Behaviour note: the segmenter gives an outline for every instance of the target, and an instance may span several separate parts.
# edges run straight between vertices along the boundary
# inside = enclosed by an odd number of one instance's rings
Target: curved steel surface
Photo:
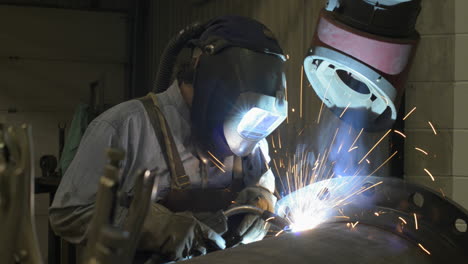
[[[263,264],[290,263],[300,264],[313,263],[345,263],[349,264],[408,263],[414,264],[423,263],[441,263],[420,250],[408,241],[396,235],[371,226],[361,226],[352,230],[341,223],[328,223],[320,228],[296,234],[292,233],[277,237],[269,238],[259,242],[241,246],[223,251],[215,252],[202,257],[199,257],[183,262],[189,264],[201,263],[205,264],[216,263],[230,264],[247,263]]]
[[[278,208],[287,205],[293,208],[295,195],[306,197],[314,202],[330,202],[325,223],[320,224],[314,229],[300,233],[291,233],[271,238],[255,243],[192,259],[186,263],[348,263],[444,263],[449,260],[456,263],[465,263],[468,258],[468,232],[456,228],[457,218],[468,222],[468,212],[449,199],[429,189],[394,178],[374,177],[342,177],[319,182],[304,188],[279,201]]]

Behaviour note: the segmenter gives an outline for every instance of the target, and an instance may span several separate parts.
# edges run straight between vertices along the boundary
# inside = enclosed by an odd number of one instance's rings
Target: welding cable
[[[167,89],[170,85],[173,69],[179,54],[189,41],[201,35],[205,29],[205,24],[199,23],[193,23],[182,30],[174,37],[170,40],[165,49],[161,57],[158,70],[155,81],[154,88],[154,92],[158,93],[162,92]]]

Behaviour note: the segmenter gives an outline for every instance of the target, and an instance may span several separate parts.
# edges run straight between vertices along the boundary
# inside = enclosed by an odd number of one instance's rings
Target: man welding
[[[108,147],[125,150],[126,156],[121,165],[123,198],[117,208],[115,225],[120,226],[128,215],[128,202],[132,200],[135,178],[138,170],[149,169],[156,173],[159,181],[156,201],[152,204],[144,225],[139,250],[160,256],[167,261],[184,259],[226,247],[226,219],[218,218],[215,222],[209,216],[221,209],[225,209],[234,204],[255,206],[273,212],[276,199],[273,194],[275,187],[274,175],[268,166],[269,161],[268,146],[265,138],[283,122],[287,114],[287,103],[285,99],[285,75],[283,69],[285,58],[281,48],[269,29],[257,21],[245,17],[225,16],[214,19],[207,23],[202,34],[190,41],[193,56],[191,62],[178,73],[175,81],[164,92],[125,102],[114,107],[103,113],[90,124],[82,140],[76,155],[63,177],[50,210],[50,219],[53,230],[65,239],[73,243],[82,244],[86,242],[87,231],[93,212],[99,178],[106,162],[104,152]],[[264,221],[254,215],[245,215],[237,225],[230,226],[229,233],[243,243],[261,240],[267,232]]]

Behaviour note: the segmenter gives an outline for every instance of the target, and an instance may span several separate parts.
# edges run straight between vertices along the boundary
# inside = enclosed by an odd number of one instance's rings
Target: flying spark
[[[344,204],[342,203],[344,202],[348,199],[356,195],[358,195],[366,191],[379,185],[383,183],[383,181],[381,181],[368,187],[363,189],[362,187],[360,190],[359,190],[338,201],[335,206],[336,207]]]
[[[406,120],[416,109],[416,107],[414,107],[411,111],[407,113],[403,119],[404,120]]]
[[[418,230],[418,221],[416,213],[413,213],[415,225],[415,229]]]
[[[278,134],[278,141],[279,149],[282,149],[282,145],[281,140],[280,132],[281,131],[277,130],[278,131],[277,136]]]
[[[286,82],[285,89],[285,100],[288,101],[288,89],[287,84]],[[289,111],[286,111],[286,122],[288,125],[289,121]]]
[[[376,169],[370,174],[367,176],[371,176],[373,175],[390,160],[399,152],[397,151],[396,151],[388,158]]]
[[[283,233],[285,231],[283,230],[279,231],[275,236],[276,237]]]
[[[350,217],[348,216],[335,216],[335,218],[341,218],[346,219],[350,219]]]
[[[340,207],[353,202],[352,196],[357,196],[383,183],[381,181],[370,186],[357,184],[356,178],[365,177],[371,164],[370,155],[378,152],[377,146],[393,131],[401,136],[407,137],[402,131],[389,129],[370,149],[365,145],[360,145],[360,139],[363,134],[363,129],[357,131],[348,126],[344,127],[339,126],[333,136],[326,133],[325,141],[317,152],[306,145],[299,145],[294,152],[290,152],[285,145],[284,151],[278,151],[278,157],[273,160],[277,175],[284,175],[280,179],[280,183],[283,187],[282,198],[278,202],[276,213],[290,222],[292,231],[298,232],[315,228],[330,219],[344,219],[349,221],[350,217],[344,215]],[[377,167],[369,176],[373,175],[399,153],[396,151],[380,165],[373,160],[372,168]],[[281,138],[279,130],[272,143],[281,149]],[[317,120],[317,124],[323,119],[322,115],[324,100],[323,100]],[[369,151],[363,156],[354,157],[358,153],[357,149]],[[359,222],[348,222],[349,228],[355,228]],[[301,116],[303,105],[303,97],[298,110]],[[303,127],[298,134],[306,134]],[[349,105],[341,113],[342,118],[349,106]],[[340,210],[341,216],[336,216],[336,210]],[[374,215],[381,216],[381,212],[375,212]],[[353,156],[353,158],[346,158],[346,155]],[[281,235],[281,231],[275,235]],[[340,128],[342,133],[338,134]]]
[[[337,153],[339,154],[341,152],[343,145],[343,143],[341,143],[338,149]],[[348,152],[349,152],[349,151],[348,150]]]
[[[415,146],[415,150],[416,150],[426,155],[429,155],[427,154],[429,153],[424,150],[420,148],[416,147]]]
[[[324,100],[322,100],[322,101],[318,117],[317,122],[318,125],[320,122],[322,112],[324,104]],[[324,98],[327,98],[328,91],[330,87],[332,79],[333,78],[330,78],[329,83],[328,83],[326,91],[325,90]]]
[[[377,186],[383,183],[383,181],[381,181],[364,189],[358,192],[357,195],[358,195],[364,192]]]
[[[348,150],[348,152],[350,152],[358,148],[358,146],[354,146],[354,147]]]
[[[427,250],[422,244],[418,243],[418,246],[429,255],[431,255],[430,251]]]
[[[303,116],[303,89],[304,87],[303,82],[304,72],[304,68],[305,67],[301,66],[301,72],[300,89],[300,118],[304,117]]]
[[[398,217],[406,226],[407,222],[404,218],[400,217]]]
[[[443,197],[445,198],[445,193],[444,193],[442,188],[439,188],[440,191]]]
[[[403,133],[397,130],[394,130],[394,133],[398,134],[404,138],[406,138],[406,135]]]
[[[274,217],[270,217],[265,220],[265,225],[264,223],[263,229],[266,229],[269,221],[273,220],[274,219],[276,218]]]
[[[210,158],[211,162],[221,171],[224,173],[226,172],[221,166],[217,164],[214,160]]]
[[[356,143],[361,135],[363,131],[363,128],[362,128],[357,136],[351,145],[352,148]]]
[[[432,181],[436,181],[435,180],[431,172],[425,168],[424,169],[424,170],[430,177]]]
[[[434,134],[437,135],[437,133],[433,125],[429,120],[428,123],[432,129]]]
[[[344,115],[351,103],[348,103],[348,104],[342,112],[340,116],[338,117],[341,118],[342,118],[343,114]]]
[[[208,150],[208,154],[215,160],[224,168],[225,168],[225,165],[209,151]]]
[[[299,136],[302,135],[303,131],[304,133],[305,127],[301,129],[298,134]]]
[[[359,164],[361,164],[364,159],[367,158],[367,157],[383,140],[391,131],[391,130],[392,129],[388,130],[382,138],[370,149],[358,163]]]

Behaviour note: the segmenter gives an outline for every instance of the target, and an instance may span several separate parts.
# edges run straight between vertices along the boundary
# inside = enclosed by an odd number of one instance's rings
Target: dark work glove
[[[233,226],[229,227],[235,229],[230,231],[238,238],[241,243],[245,244],[261,240],[267,233],[270,225],[260,218],[260,216],[251,214],[246,214]],[[274,212],[274,207],[276,203],[276,197],[266,189],[261,187],[247,187],[240,192],[233,206],[244,205],[249,205],[257,207],[261,209],[271,211],[269,212]]]
[[[223,238],[209,227],[195,218],[191,212],[174,213],[158,203],[153,203],[146,217],[139,245],[139,250],[150,251],[160,255],[165,261],[181,260],[196,256],[205,254],[211,250],[225,249],[225,242]]]

